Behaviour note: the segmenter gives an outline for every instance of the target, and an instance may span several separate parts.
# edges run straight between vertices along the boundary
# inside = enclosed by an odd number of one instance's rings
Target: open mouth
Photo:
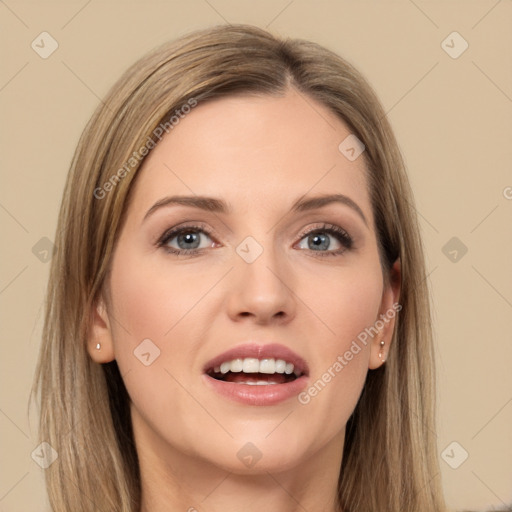
[[[238,358],[223,362],[219,365],[207,369],[206,374],[214,379],[227,382],[250,385],[272,385],[289,383],[294,381],[304,374],[300,368],[296,368],[294,364],[282,359],[266,358],[261,359],[253,358]]]
[[[297,395],[307,386],[309,372],[308,365],[305,360],[285,345],[276,343],[259,344],[253,341],[236,346],[215,357],[203,366],[204,383],[212,390],[228,400],[251,406],[273,406],[283,403]]]

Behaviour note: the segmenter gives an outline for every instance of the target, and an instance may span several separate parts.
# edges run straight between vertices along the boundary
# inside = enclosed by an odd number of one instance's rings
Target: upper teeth
[[[228,372],[261,373],[269,374],[280,373],[290,374],[295,373],[296,377],[300,375],[299,371],[294,371],[294,365],[281,359],[266,358],[260,360],[256,358],[239,358],[228,361],[224,361],[221,365],[214,368],[214,372],[224,374]]]

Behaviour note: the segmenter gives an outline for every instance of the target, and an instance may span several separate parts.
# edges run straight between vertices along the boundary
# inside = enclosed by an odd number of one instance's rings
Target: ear
[[[106,363],[115,359],[111,328],[106,305],[104,298],[100,295],[99,299],[94,305],[90,315],[89,336],[87,342],[87,349],[90,356],[95,363]]]
[[[401,276],[401,264],[398,258],[393,265],[387,283],[384,288],[378,317],[375,322],[375,327],[379,332],[374,336],[372,341],[369,365],[369,369],[375,369],[381,366],[387,359],[396,321],[396,317],[402,305],[398,304],[400,298]]]

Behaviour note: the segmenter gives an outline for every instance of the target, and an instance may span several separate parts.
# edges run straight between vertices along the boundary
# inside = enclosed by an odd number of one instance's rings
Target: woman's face
[[[176,125],[148,155],[134,185],[133,194],[112,262],[107,310],[99,308],[89,352],[98,363],[116,359],[132,402],[131,409],[138,452],[171,461],[173,457],[212,463],[232,472],[252,472],[290,469],[321,453],[341,457],[345,424],[356,406],[368,369],[378,367],[391,339],[397,290],[384,285],[365,171],[364,153],[359,157],[348,127],[317,101],[291,90],[284,97],[238,96],[198,105]],[[312,201],[316,198],[338,195],[339,201]],[[374,335],[376,322],[382,335]],[[93,348],[99,340],[102,349]],[[378,344],[384,338],[384,350]]]

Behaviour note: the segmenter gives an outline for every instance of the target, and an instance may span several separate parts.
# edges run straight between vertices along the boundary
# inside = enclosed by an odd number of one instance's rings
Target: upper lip
[[[241,359],[248,358],[267,359],[271,358],[276,359],[281,359],[294,365],[294,370],[298,371],[302,374],[308,375],[308,367],[305,360],[289,348],[283,345],[275,343],[262,344],[254,342],[251,342],[238,345],[220,354],[206,363],[203,370],[206,374],[215,367],[226,361],[241,358]]]

